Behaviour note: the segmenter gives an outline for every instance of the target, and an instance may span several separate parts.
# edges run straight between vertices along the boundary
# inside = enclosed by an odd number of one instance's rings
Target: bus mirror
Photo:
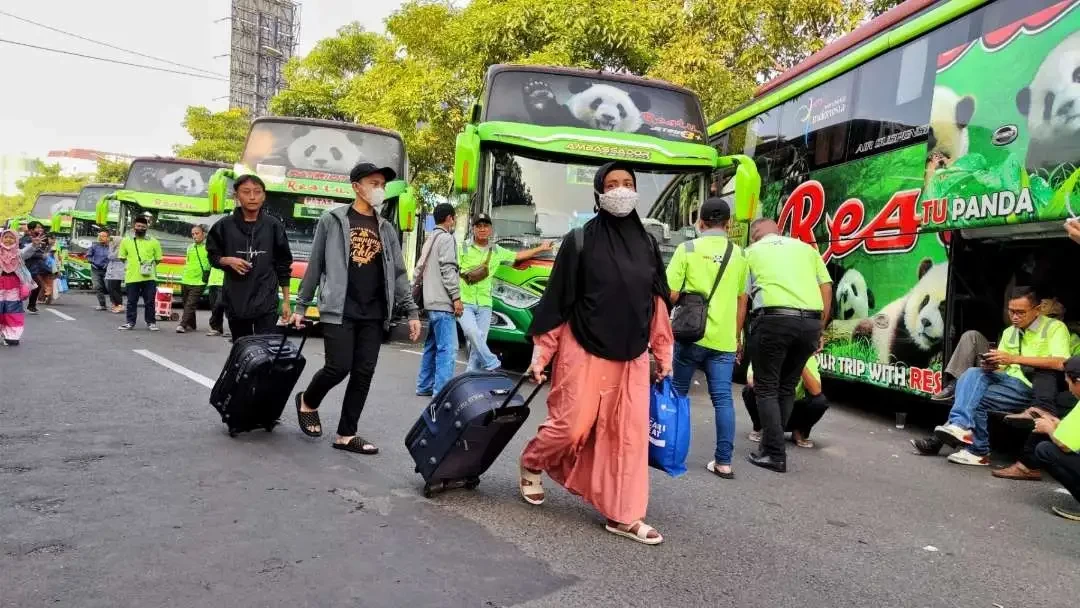
[[[101,198],[98,202],[95,209],[95,223],[100,226],[108,226],[108,215],[110,198],[107,196]]]
[[[480,138],[473,125],[467,125],[465,131],[457,135],[455,154],[454,187],[455,192],[471,193],[475,191],[478,183],[480,155]]]
[[[759,202],[761,180],[755,164],[750,157],[743,155],[724,156],[718,159],[718,168],[736,165],[734,179],[735,191],[734,195],[735,203],[733,218],[736,222],[745,222],[753,220],[758,211],[757,207]]]
[[[50,224],[50,233],[60,233],[62,224],[61,225],[62,220],[61,213],[57,212],[51,217]]]
[[[211,212],[215,214],[221,214],[226,212],[226,202],[228,198],[226,190],[229,181],[235,179],[235,171],[231,169],[223,168],[217,170],[212,176],[208,188],[208,195],[210,199]]]
[[[402,232],[410,232],[414,230],[415,226],[417,203],[414,191],[411,187],[407,187],[398,197],[398,212],[397,214],[399,227]]]
[[[473,124],[477,124],[480,122],[480,118],[482,111],[482,105],[478,102],[473,105],[471,112],[470,121]]]

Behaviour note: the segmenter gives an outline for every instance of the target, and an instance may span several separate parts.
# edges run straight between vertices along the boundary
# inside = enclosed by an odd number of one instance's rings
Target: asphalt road
[[[805,607],[1073,606],[1080,588],[1080,527],[1050,515],[1046,505],[1067,500],[1052,482],[1004,482],[978,470],[910,454],[907,440],[921,431],[895,429],[891,415],[835,405],[815,431],[816,450],[790,450],[788,475],[777,475],[746,465],[748,419],[738,402],[737,480],[720,481],[702,468],[713,452],[712,410],[700,385],[693,392],[694,435],[689,474],[675,480],[653,470],[648,522],[665,534],[665,544],[649,548],[605,533],[601,518],[582,502],[548,481],[548,503],[538,508],[523,504],[516,492],[516,454],[543,417],[543,403],[475,491],[457,490],[426,500],[402,441],[425,402],[413,394],[419,347],[400,343],[385,345],[360,431],[383,449],[373,458],[330,450],[330,435],[310,440],[297,429],[291,406],[275,433],[255,432],[230,440],[207,401],[206,380],[216,378],[229,344],[199,334],[175,335],[169,322],[160,333],[114,331],[120,317],[92,311],[90,297],[70,294],[50,311],[29,319],[23,346],[0,349],[0,606],[154,607],[161,606],[458,606],[469,607],[674,606]],[[322,416],[327,431],[335,426],[343,385],[329,395]],[[309,361],[303,384],[321,364],[322,343],[314,338],[305,351]]]

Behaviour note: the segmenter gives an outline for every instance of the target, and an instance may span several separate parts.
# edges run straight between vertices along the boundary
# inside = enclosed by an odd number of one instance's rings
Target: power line
[[[14,45],[55,53],[67,55],[137,68],[181,75],[204,79],[225,82],[229,82],[228,78],[182,71],[142,64],[128,62],[107,58],[89,55],[53,48],[34,45],[0,38],[0,43]]]
[[[0,15],[6,16],[17,20],[53,31],[61,34],[123,52],[191,70],[202,72],[225,78],[228,77],[224,74],[189,65],[175,62],[136,51],[131,50],[60,29],[0,10]]]

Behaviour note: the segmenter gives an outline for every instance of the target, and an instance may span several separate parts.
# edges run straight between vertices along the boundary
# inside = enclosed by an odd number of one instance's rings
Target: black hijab
[[[578,250],[577,240],[572,231],[563,238],[547,287],[536,309],[528,335],[532,337],[549,331],[568,321],[575,337],[587,352],[607,360],[630,361],[641,355],[648,346],[650,325],[654,312],[655,296],[661,296],[666,304],[670,294],[658,245],[646,230],[635,210],[625,217],[617,217],[600,208],[597,215],[585,224],[582,249]],[[618,161],[603,165],[597,172],[594,183],[594,198],[598,204],[606,175],[616,170],[626,170],[637,182],[631,167]]]

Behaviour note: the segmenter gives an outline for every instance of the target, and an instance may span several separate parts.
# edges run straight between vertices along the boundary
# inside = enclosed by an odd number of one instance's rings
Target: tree
[[[174,152],[178,157],[192,159],[233,163],[239,160],[251,121],[246,110],[235,108],[215,113],[202,106],[192,106],[187,109],[183,125],[193,140],[192,144],[179,144],[174,147]]]
[[[125,182],[130,162],[123,160],[113,161],[103,157],[99,157],[97,164],[97,172],[94,180],[100,183],[112,183],[121,184]]]
[[[20,190],[20,194],[16,195],[0,197],[0,218],[6,218],[29,212],[39,193],[44,192],[78,192],[88,181],[88,176],[62,176],[60,164],[45,165],[38,161],[39,168],[38,172],[23,180],[16,181],[16,187]]]
[[[667,80],[699,92],[707,117],[716,117],[748,100],[755,87],[857,26],[875,11],[887,8],[900,0],[758,0],[752,4],[704,0],[473,0],[462,8],[449,0],[409,0],[386,21],[386,36],[369,33],[355,23],[340,29],[336,37],[321,41],[308,56],[291,60],[285,71],[286,89],[270,104],[274,113],[350,120],[389,128],[402,133],[409,154],[413,181],[433,192],[448,192],[455,136],[462,130],[489,65],[512,62],[580,67],[633,73]]]

